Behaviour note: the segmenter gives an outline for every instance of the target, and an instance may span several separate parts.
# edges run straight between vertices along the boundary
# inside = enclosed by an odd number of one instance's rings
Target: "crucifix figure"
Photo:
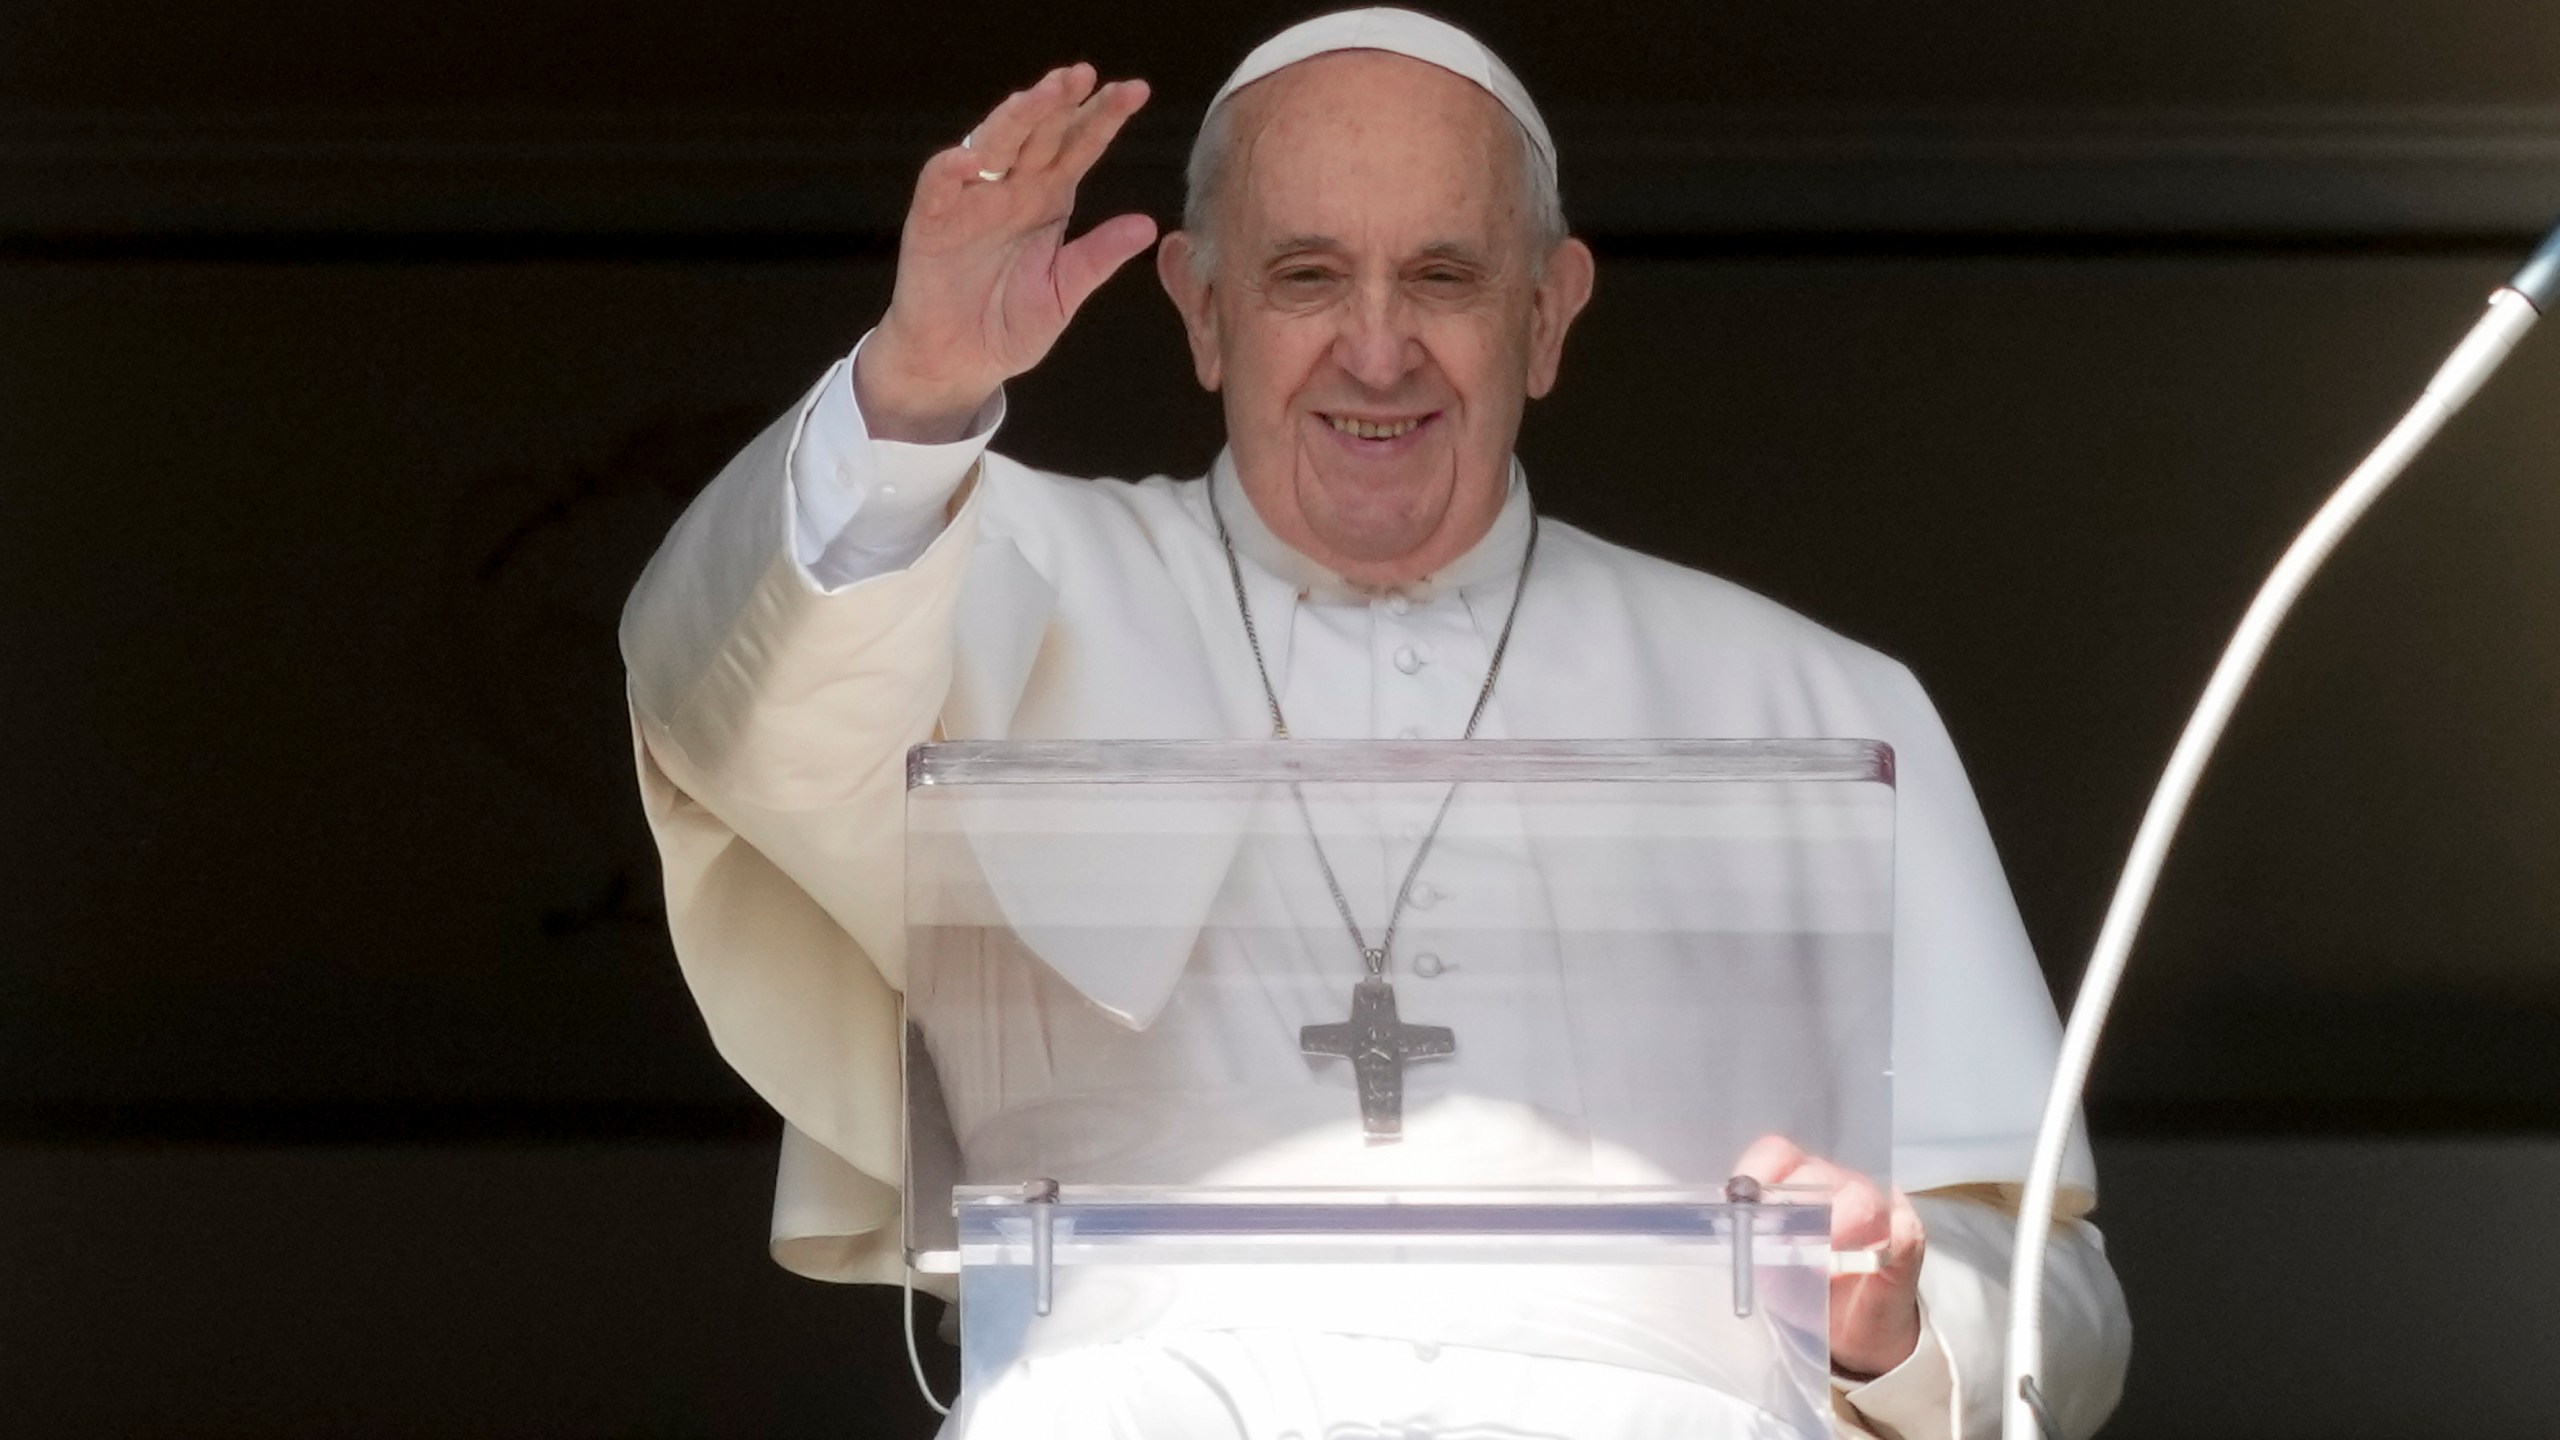
[[[1351,1017],[1345,1022],[1302,1026],[1301,1049],[1306,1055],[1348,1058],[1353,1062],[1365,1139],[1372,1144],[1400,1141],[1405,1067],[1410,1061],[1449,1057],[1456,1051],[1451,1027],[1401,1024],[1393,984],[1378,974],[1360,980],[1353,991]]]

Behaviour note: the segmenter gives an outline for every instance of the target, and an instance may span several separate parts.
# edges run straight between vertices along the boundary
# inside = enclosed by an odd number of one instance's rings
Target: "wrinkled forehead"
[[[1482,248],[1513,228],[1521,209],[1521,133],[1501,107],[1479,88],[1430,65],[1381,51],[1331,52],[1264,77],[1234,97],[1227,143],[1232,176],[1225,189],[1231,217],[1301,235],[1344,240],[1397,238],[1416,246],[1446,241]]]
[[[1481,149],[1494,140],[1526,140],[1498,102],[1478,87],[1435,66],[1388,51],[1342,49],[1299,62],[1251,83],[1227,101],[1229,142],[1246,151],[1296,146],[1327,146],[1357,152],[1411,148],[1433,140]],[[1519,153],[1510,143],[1492,147],[1517,159]]]

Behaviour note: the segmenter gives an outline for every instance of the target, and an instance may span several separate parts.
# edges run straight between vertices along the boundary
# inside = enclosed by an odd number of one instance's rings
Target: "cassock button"
[[[883,498],[894,498],[898,493],[898,486],[893,482],[885,482],[877,487],[877,493]]]
[[[1442,893],[1428,883],[1416,883],[1410,893],[1411,903],[1417,909],[1429,909],[1436,905],[1442,897]]]
[[[1421,952],[1414,957],[1412,968],[1415,975],[1425,979],[1436,978],[1444,972],[1446,967],[1441,957],[1434,952]]]
[[[1398,592],[1388,596],[1385,603],[1390,613],[1399,616],[1409,613],[1412,607],[1412,602],[1405,594]]]
[[[1421,726],[1415,725],[1408,725],[1400,729],[1397,733],[1397,738],[1404,740],[1417,740],[1423,738],[1424,732]]]
[[[1394,654],[1393,663],[1400,672],[1409,675],[1417,673],[1424,663],[1423,657],[1413,646],[1407,645],[1399,648]]]

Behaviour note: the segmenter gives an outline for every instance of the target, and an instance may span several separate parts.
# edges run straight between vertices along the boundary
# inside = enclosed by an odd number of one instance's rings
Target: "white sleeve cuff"
[[[949,501],[987,446],[1005,414],[1004,398],[1000,389],[972,419],[963,440],[928,446],[872,438],[853,393],[852,370],[860,345],[828,371],[807,413],[790,457],[792,555],[815,586],[830,592],[910,565],[942,530]]]
[[[1924,1301],[1921,1307],[1921,1332],[1912,1354],[1895,1367],[1863,1383],[1834,1379],[1835,1392],[1868,1431],[1901,1440],[1941,1440],[1950,1434],[1954,1392],[1952,1364]]]

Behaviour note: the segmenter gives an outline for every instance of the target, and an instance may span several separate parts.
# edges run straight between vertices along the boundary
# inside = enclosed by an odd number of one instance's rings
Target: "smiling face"
[[[1203,276],[1193,264],[1198,238],[1177,232],[1159,250],[1159,271],[1184,318],[1201,384],[1222,394],[1230,445],[1249,500],[1281,540],[1356,583],[1387,586],[1421,579],[1456,559],[1486,533],[1500,509],[1523,403],[1552,388],[1565,330],[1590,292],[1591,257],[1576,240],[1537,254],[1517,128],[1490,94],[1440,67],[1382,51],[1332,52],[1281,70],[1233,96],[1229,152],[1213,204],[1215,265]]]

